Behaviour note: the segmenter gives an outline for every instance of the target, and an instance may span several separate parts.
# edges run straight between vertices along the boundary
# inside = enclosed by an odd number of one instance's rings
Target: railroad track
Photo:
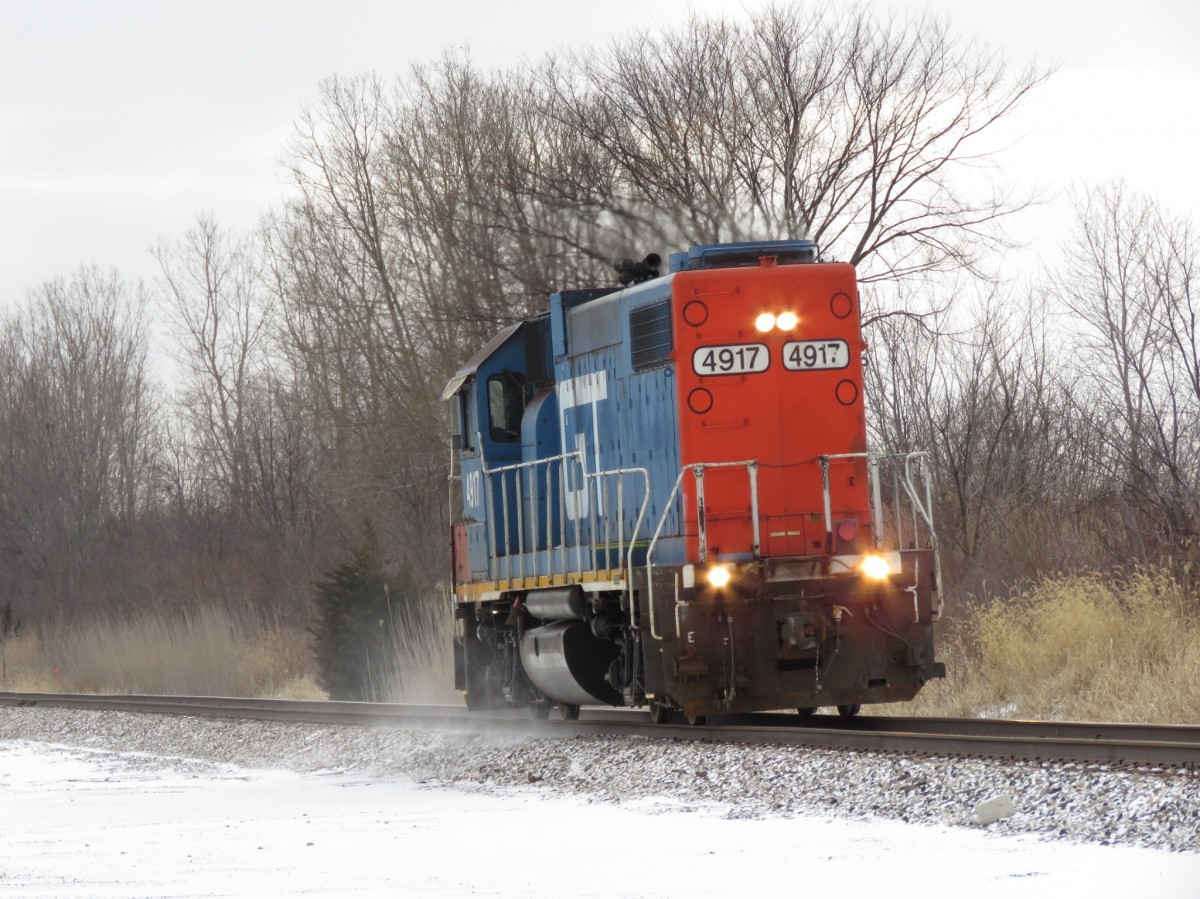
[[[679,740],[788,745],[938,756],[1116,764],[1200,770],[1200,727],[1188,726],[976,719],[861,716],[851,719],[820,715],[805,719],[795,715],[768,713],[719,717],[702,726],[651,724],[645,712],[605,708],[584,709],[577,721],[537,721],[521,710],[470,713],[460,706],[173,696],[0,693],[0,706],[64,708],[408,728],[499,732],[532,737],[571,737],[585,735],[617,735]]]

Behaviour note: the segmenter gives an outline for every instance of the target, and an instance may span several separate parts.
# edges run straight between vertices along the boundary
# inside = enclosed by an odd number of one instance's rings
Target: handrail
[[[574,549],[574,575],[581,580],[584,571],[581,515],[567,516],[567,461],[573,459],[578,463],[584,486],[583,502],[587,503],[591,538],[591,571],[601,570],[597,563],[603,546],[605,571],[619,570],[627,600],[632,609],[633,552],[645,520],[650,498],[650,473],[646,467],[634,467],[588,472],[585,454],[576,450],[549,457],[489,467],[481,453],[480,462],[487,504],[490,577],[500,581],[501,565],[508,581],[513,581],[512,536],[517,540],[518,576],[523,582],[528,577],[525,565],[526,539],[525,516],[521,508],[523,472],[528,472],[529,526],[531,537],[528,547],[532,556],[532,577],[536,580],[540,575],[539,527],[537,493],[537,467],[546,466],[545,492],[547,508],[553,496],[553,465],[558,464],[559,523],[557,535],[553,533],[553,514],[545,514],[545,543],[548,565],[546,574],[553,574],[552,556],[557,541],[563,575],[569,574],[569,549]],[[641,476],[643,495],[629,540],[625,540],[624,525],[625,478],[628,474]],[[600,542],[597,521],[597,506],[607,511],[611,494],[609,480],[617,477],[617,557],[615,566],[608,564],[612,532],[611,516],[604,515],[604,543]],[[518,500],[516,534],[509,534],[508,474],[516,479],[514,494]],[[503,521],[495,519],[494,479],[497,474],[500,478],[500,495]],[[570,529],[573,540],[568,541],[567,517],[573,521]],[[505,554],[499,554],[502,537]]]
[[[879,468],[881,462],[892,463],[894,496],[893,503],[896,527],[896,546],[902,548],[904,535],[900,490],[904,490],[912,510],[912,538],[915,546],[919,533],[918,514],[925,527],[927,539],[933,552],[937,590],[937,603],[936,617],[940,618],[944,611],[943,581],[939,543],[932,513],[932,480],[926,469],[926,462],[932,457],[928,451],[911,451],[898,453],[870,453],[833,454],[819,457],[823,475],[823,495],[828,543],[832,536],[831,505],[828,477],[828,463],[835,460],[852,459],[867,459],[874,500],[873,519],[876,548],[882,547],[883,531],[883,508],[881,500],[881,480]],[[914,462],[924,485],[924,502],[914,481]]]
[[[643,478],[644,487],[643,496],[630,538],[628,546],[624,546],[624,517],[622,512],[618,512],[618,566],[624,574],[627,599],[632,613],[633,607],[633,594],[632,590],[633,578],[633,553],[650,498],[650,478],[648,469],[640,467],[635,468],[607,470],[591,476],[597,478],[615,475],[640,474]],[[618,510],[623,510],[623,493],[624,477],[619,477],[617,483],[618,501],[617,506]],[[608,541],[607,526],[610,517],[606,517],[606,562]],[[593,562],[596,554],[593,547]],[[593,529],[593,541],[596,533]]]
[[[919,509],[926,523],[929,538],[934,557],[938,601],[937,618],[941,617],[944,611],[944,596],[939,542],[932,515],[932,481],[925,469],[926,461],[932,458],[928,451],[918,451],[907,454],[905,461],[905,486],[915,509]],[[925,485],[925,506],[921,505],[915,486],[912,482],[911,462],[919,461],[921,477]]]
[[[626,595],[632,618],[633,613],[632,570],[632,555],[650,498],[650,474],[646,467],[636,467],[613,469],[591,473],[587,471],[586,457],[578,451],[572,455],[578,456],[585,479],[598,479],[617,476],[618,567],[624,574]],[[623,490],[625,474],[641,474],[644,486],[643,497],[627,549],[624,544],[624,503]],[[598,503],[588,503],[591,516],[592,558],[594,567],[598,549],[595,511]],[[611,533],[611,514],[604,517],[605,525],[605,559],[606,563]],[[605,508],[608,508],[607,480],[605,482]],[[598,488],[596,495],[598,501],[600,495]],[[607,563],[604,569],[611,570]]]
[[[924,461],[930,457],[929,451],[913,451],[901,453],[888,453],[868,452],[824,455],[817,458],[822,468],[824,509],[827,533],[832,533],[831,502],[828,480],[828,464],[832,461],[863,459],[868,462],[869,475],[873,483],[873,515],[876,545],[880,545],[883,529],[879,466],[880,462],[892,462],[894,472],[899,473],[898,463],[903,462],[903,478],[896,477],[896,489],[902,486],[911,503],[914,517],[913,534],[915,541],[917,528],[916,516],[918,512],[932,543],[936,546],[936,533],[932,517],[932,505],[931,482],[924,470]],[[926,489],[926,501],[922,502],[913,479],[913,461],[921,463],[920,474]],[[902,523],[897,495],[895,506],[898,545],[902,540]]]
[[[647,550],[646,558],[648,602],[650,610],[651,638],[661,641],[662,637],[657,631],[657,625],[655,611],[652,563],[653,552],[677,494],[684,475],[687,470],[687,466],[683,466],[664,505],[658,524]]]
[[[918,537],[918,515],[925,528],[934,556],[936,579],[938,586],[938,618],[943,610],[941,566],[937,536],[932,517],[932,484],[924,465],[931,456],[926,450],[900,453],[865,452],[822,455],[804,462],[771,467],[789,467],[817,462],[821,470],[824,520],[826,533],[826,552],[833,552],[832,498],[830,489],[829,468],[831,462],[862,459],[866,461],[871,484],[870,499],[874,539],[877,550],[883,546],[884,523],[880,467],[881,463],[892,463],[896,498],[893,503],[896,525],[896,546],[902,548],[904,531],[900,492],[902,487],[912,506],[914,545]],[[750,478],[753,557],[760,558],[761,550],[757,473],[760,464],[756,459],[732,462],[694,463],[682,466],[664,506],[646,553],[647,597],[650,607],[651,636],[660,641],[654,596],[654,581],[652,575],[653,555],[686,473],[691,470],[696,478],[697,496],[698,555],[701,562],[707,560],[707,524],[704,509],[704,471],[711,468],[746,467]],[[924,481],[926,498],[922,501],[914,475]]]
[[[527,580],[526,551],[532,552],[532,578],[541,577],[541,560],[537,468],[545,465],[545,549],[548,574],[555,574],[553,555],[557,544],[561,573],[583,579],[583,517],[587,515],[590,532],[591,571],[620,571],[617,578],[632,614],[636,614],[633,590],[633,551],[644,526],[651,492],[649,471],[644,466],[589,472],[584,454],[577,450],[553,456],[489,468],[481,450],[479,458],[486,492],[489,575],[493,580],[515,580],[512,540],[516,539],[518,578]],[[902,493],[912,508],[912,539],[915,545],[923,528],[933,552],[938,589],[938,617],[943,610],[940,552],[932,517],[932,484],[926,467],[930,454],[924,450],[905,453],[866,452],[822,455],[804,462],[772,467],[789,467],[817,462],[821,470],[827,553],[834,548],[829,466],[838,461],[865,460],[868,466],[872,522],[876,548],[883,548],[884,526],[881,465],[891,464],[893,475],[893,509],[896,547],[903,547],[905,531]],[[653,558],[687,471],[691,471],[696,481],[696,494],[699,560],[708,560],[708,528],[704,506],[706,470],[745,467],[751,496],[752,558],[760,558],[762,552],[758,473],[761,463],[752,459],[728,462],[694,463],[681,466],[647,547],[645,559],[651,637],[662,640],[654,599]],[[624,532],[625,477],[637,475],[642,479],[643,495],[628,542]],[[567,470],[570,460],[576,461],[583,485],[582,494],[574,493],[573,515],[568,516]],[[615,566],[609,562],[612,547],[611,478],[616,478],[617,537]],[[556,535],[549,507],[553,497],[553,465],[558,464],[559,521]],[[515,476],[516,533],[511,533],[507,475]],[[524,472],[529,472],[528,494],[530,535],[525,534],[526,517],[522,505]],[[496,519],[494,475],[502,478],[499,490],[503,521]],[[569,571],[569,549],[575,549],[574,572]],[[603,519],[604,539],[601,543],[599,519]],[[603,546],[604,566],[598,564]],[[918,482],[924,481],[924,497]],[[499,556],[501,542],[506,552]]]
[[[711,468],[746,467],[748,475],[751,497],[752,543],[752,556],[758,559],[761,553],[761,540],[757,480],[758,460],[742,460],[733,462],[695,463],[683,465],[665,504],[653,537],[648,547],[646,558],[648,602],[650,606],[651,636],[655,639],[663,639],[658,635],[653,596],[652,555],[685,473],[690,469],[696,481],[697,489],[698,553],[701,561],[707,559],[707,531],[704,510],[704,492],[703,479],[705,470]]]

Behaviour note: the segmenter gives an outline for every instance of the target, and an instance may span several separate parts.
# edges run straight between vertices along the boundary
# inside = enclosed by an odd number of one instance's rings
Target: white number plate
[[[785,369],[792,371],[843,369],[849,365],[850,355],[847,342],[839,339],[798,341],[786,343],[783,348],[783,361]]]
[[[706,376],[759,373],[767,370],[770,364],[770,356],[768,348],[762,344],[737,344],[727,345],[706,346],[696,349],[693,354],[693,369],[696,374]]]

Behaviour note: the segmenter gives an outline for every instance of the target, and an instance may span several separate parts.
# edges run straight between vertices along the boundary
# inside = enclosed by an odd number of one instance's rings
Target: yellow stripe
[[[465,601],[491,592],[511,592],[588,583],[607,582],[620,577],[622,573],[619,569],[602,569],[594,571],[585,571],[581,575],[576,573],[547,575],[533,577],[505,579],[494,581],[465,583],[456,585],[455,594],[459,601]]]

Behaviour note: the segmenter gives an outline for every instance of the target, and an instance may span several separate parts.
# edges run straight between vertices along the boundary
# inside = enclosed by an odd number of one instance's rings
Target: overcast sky
[[[448,46],[467,47],[477,63],[491,68],[536,59],[551,49],[608,41],[636,27],[666,27],[685,18],[689,9],[737,14],[759,6],[696,0],[606,0],[602,3],[529,2],[322,0],[0,0],[0,307],[10,304],[36,285],[94,262],[133,279],[155,277],[151,245],[187,230],[199,212],[212,212],[224,226],[246,228],[286,194],[286,182],[277,162],[300,107],[313,99],[322,77],[372,71],[389,76],[437,56]],[[949,18],[954,30],[1002,49],[1017,64],[1058,62],[1062,67],[1015,123],[1022,139],[1000,157],[1007,175],[1022,183],[1037,180],[1053,194],[1076,180],[1122,178],[1180,211],[1200,218],[1200,118],[1196,113],[1200,84],[1200,5],[1188,0],[1143,0],[1138,4],[1076,0],[1011,0],[1007,4],[944,0],[924,4],[887,0],[870,4],[884,13],[926,7]],[[1068,219],[1061,200],[1020,222],[1041,258],[1050,259]]]

